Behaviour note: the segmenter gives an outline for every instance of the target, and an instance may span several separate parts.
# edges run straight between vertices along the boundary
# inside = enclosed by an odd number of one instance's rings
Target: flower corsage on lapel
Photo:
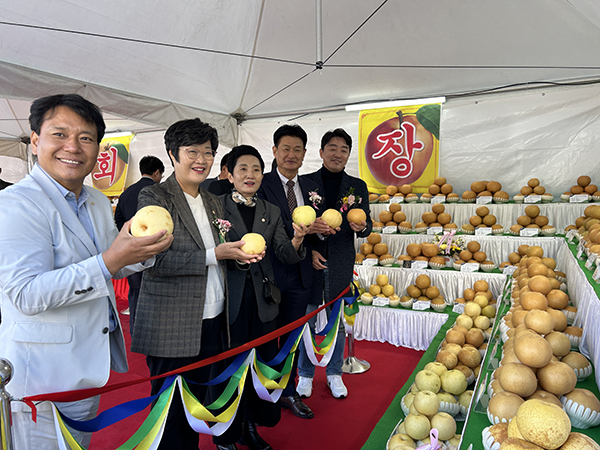
[[[312,202],[313,207],[316,211],[317,210],[319,209],[318,205],[321,205],[323,202],[323,197],[318,194],[316,190],[314,191],[310,191],[308,192],[309,196],[309,201]]]
[[[222,243],[226,242],[225,237],[226,235],[232,227],[232,225],[229,221],[215,217],[214,217],[212,221],[212,224],[217,228],[219,236],[219,240],[221,244]]]
[[[348,210],[359,206],[362,200],[360,196],[354,193],[354,189],[352,186],[345,195],[340,199],[339,203],[341,203],[340,212],[343,213],[347,212]]]

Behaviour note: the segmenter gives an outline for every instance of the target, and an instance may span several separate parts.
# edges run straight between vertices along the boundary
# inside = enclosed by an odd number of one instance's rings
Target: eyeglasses
[[[202,157],[206,160],[212,160],[214,159],[214,155],[212,151],[213,150],[207,151],[202,151],[192,148],[187,148],[181,147],[180,149],[185,151],[187,155],[190,160],[194,160],[198,159],[199,156],[204,156]]]

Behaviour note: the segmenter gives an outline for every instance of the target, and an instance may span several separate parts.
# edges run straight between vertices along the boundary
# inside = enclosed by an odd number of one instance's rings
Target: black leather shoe
[[[305,404],[297,393],[295,393],[291,396],[287,397],[280,397],[279,403],[283,408],[290,409],[294,415],[300,418],[309,419],[314,417],[312,410]]]
[[[239,441],[240,444],[245,445],[251,450],[272,450],[272,447],[263,439],[259,435],[255,424],[250,422],[244,422],[242,436]]]
[[[238,448],[236,444],[235,443],[233,444],[229,444],[223,445],[217,444],[216,446],[217,450],[238,450]]]

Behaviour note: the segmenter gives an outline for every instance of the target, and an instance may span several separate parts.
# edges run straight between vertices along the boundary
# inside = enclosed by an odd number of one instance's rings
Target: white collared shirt
[[[296,198],[297,206],[304,206],[304,200],[303,195],[298,182],[298,175],[297,173],[291,181],[294,181],[294,191]],[[283,175],[281,173],[277,167],[277,173],[281,181],[284,191],[284,193],[287,197],[287,182],[290,180]]]
[[[205,305],[203,315],[204,319],[214,318],[224,311],[225,303],[224,281],[215,254],[215,245],[213,237],[212,230],[203,202],[201,194],[194,198],[185,192],[184,195],[189,205],[199,231],[206,249],[207,280],[206,287]]]

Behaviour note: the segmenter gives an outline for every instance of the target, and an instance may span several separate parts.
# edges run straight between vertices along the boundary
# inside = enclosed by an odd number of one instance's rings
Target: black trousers
[[[261,399],[254,388],[251,372],[249,372],[246,379],[244,390],[237,414],[229,429],[220,437],[221,443],[228,444],[237,442],[241,436],[243,421],[253,422],[258,425],[272,427],[278,423],[281,417],[281,410],[279,405]],[[264,323],[259,320],[257,301],[255,296],[251,277],[247,275],[240,310],[235,322],[230,326],[231,344],[232,349],[265,335],[277,329],[277,319]],[[278,354],[278,345],[276,339],[255,348],[264,362],[268,362]]]
[[[291,276],[286,282],[287,288],[282,291],[282,300],[280,305],[279,322],[279,327],[285,326],[306,315],[306,311],[310,296],[311,288],[303,289],[299,271],[291,272]],[[281,394],[286,397],[292,396],[296,391],[296,383],[298,359],[299,351],[297,350],[294,357],[294,361],[288,384]],[[289,335],[289,333],[280,337],[280,345],[283,346]]]
[[[130,312],[129,318],[130,332],[131,337],[133,334],[135,319],[135,315],[137,307],[137,302],[139,295],[140,288],[142,276],[143,272],[139,272],[131,275],[127,277],[129,287],[128,296],[128,304]]]
[[[220,314],[217,318],[203,320],[202,325],[201,348],[198,356],[181,358],[168,358],[147,355],[146,360],[151,376],[162,374],[219,354],[224,351],[223,336],[225,323],[224,314]],[[191,428],[185,415],[184,407],[180,395],[176,391],[169,411],[163,436],[158,450],[197,450],[199,445],[199,434]],[[209,366],[202,367],[182,374],[186,379],[196,382],[204,383],[220,373],[223,368],[222,362]],[[189,384],[190,390],[201,403],[207,405],[216,398],[216,393],[204,386]],[[151,395],[158,393],[164,382],[164,378],[151,381]],[[213,442],[222,443],[218,437],[214,437]]]

